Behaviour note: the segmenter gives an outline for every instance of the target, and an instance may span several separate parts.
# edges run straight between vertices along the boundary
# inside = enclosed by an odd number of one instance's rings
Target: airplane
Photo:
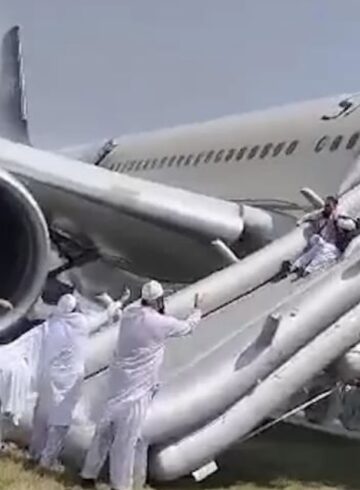
[[[19,26],[8,30],[3,41],[0,80],[0,199],[3,232],[0,244],[1,297],[11,300],[15,309],[0,316],[0,341],[9,342],[22,333],[17,324],[38,298],[47,280],[69,270],[77,275],[84,266],[100,259],[109,267],[172,282],[192,283],[166,299],[169,313],[185,315],[196,291],[207,293],[202,326],[180,347],[171,344],[165,363],[163,388],[154,402],[145,429],[154,449],[150,467],[158,478],[166,480],[201,470],[202,477],[215,469],[210,460],[233,443],[251,435],[266,417],[283,419],[293,413],[292,396],[309,404],[308,392],[319,373],[340,359],[344,379],[358,377],[360,366],[358,362],[360,278],[359,239],[347,256],[324,274],[292,282],[289,277],[278,283],[272,281],[286,253],[295,256],[306,243],[302,227],[293,228],[298,216],[322,203],[321,197],[334,192],[349,204],[353,198],[360,211],[359,115],[360,93],[350,93],[204,122],[114,138],[105,141],[47,151],[33,147],[29,132]],[[94,416],[101,407],[109,362],[118,331],[115,324],[90,338],[81,408]],[[297,412],[290,422],[360,439],[360,430],[351,426],[351,418],[327,426],[318,415],[317,423],[306,413]],[[65,452],[70,461],[80,459],[91,440],[86,420],[72,428]],[[31,424],[31,411],[28,407],[25,422],[14,428],[13,440],[27,443]],[[56,249],[65,262],[49,272],[51,248]]]
[[[4,333],[26,313],[39,295],[48,276],[50,248],[54,246],[65,260],[65,266],[52,272],[53,276],[65,270],[101,259],[115,267],[146,277],[181,283],[190,283],[238,260],[249,252],[260,248],[294,224],[296,217],[312,206],[302,197],[310,194],[299,191],[310,185],[320,195],[348,190],[357,184],[357,159],[360,146],[360,94],[347,94],[198,123],[116,138],[77,147],[46,151],[33,147],[29,134],[20,30],[16,25],[6,33],[3,41],[0,86],[0,181],[3,236],[0,247],[0,273],[9,280],[1,282],[0,296],[9,299],[15,306],[12,312],[0,318],[0,330]]]

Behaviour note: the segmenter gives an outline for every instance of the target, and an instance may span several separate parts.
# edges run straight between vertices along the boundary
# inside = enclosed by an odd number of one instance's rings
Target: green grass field
[[[220,468],[218,472],[201,483],[195,483],[190,477],[173,483],[164,485],[153,484],[153,488],[160,490],[194,490],[198,488],[202,490],[230,489],[243,490],[262,490],[271,489],[296,490],[313,489],[324,490],[337,489],[360,490],[360,443],[353,442],[283,426],[271,431],[267,434],[242,445],[221,457],[218,462]],[[79,483],[75,475],[68,473],[61,475],[41,475],[36,471],[28,467],[19,451],[7,456],[0,458],[0,490],[80,490]]]

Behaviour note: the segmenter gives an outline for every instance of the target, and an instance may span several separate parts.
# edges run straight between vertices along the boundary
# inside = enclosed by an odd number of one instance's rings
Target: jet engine
[[[5,171],[0,169],[0,298],[9,300],[14,308],[10,311],[0,306],[0,342],[8,342],[19,334],[19,322],[29,310],[40,294],[45,282],[48,270],[48,262],[50,243],[46,221],[40,208],[30,193],[16,178]]]

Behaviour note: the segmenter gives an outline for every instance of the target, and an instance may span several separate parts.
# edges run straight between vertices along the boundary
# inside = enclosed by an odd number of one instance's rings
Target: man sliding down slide
[[[310,274],[316,271],[322,270],[336,262],[343,252],[344,252],[356,229],[356,221],[353,219],[340,213],[338,207],[338,200],[333,196],[327,196],[323,209],[314,212],[307,215],[297,223],[302,224],[305,222],[311,222],[313,227],[313,233],[310,237],[307,245],[305,249],[297,259],[293,262],[289,261],[284,262],[282,268],[282,275],[285,276],[289,273],[295,273],[299,278]]]

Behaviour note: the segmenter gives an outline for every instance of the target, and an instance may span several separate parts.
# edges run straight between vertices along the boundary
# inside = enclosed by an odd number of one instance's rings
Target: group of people
[[[71,416],[80,395],[80,390],[84,373],[86,346],[88,337],[102,326],[112,321],[121,307],[123,302],[107,301],[101,296],[102,307],[100,311],[82,312],[79,301],[74,294],[66,294],[61,296],[56,306],[47,305],[40,299],[29,313],[28,322],[37,325],[12,342],[0,347],[0,415],[1,441],[4,427],[10,420],[15,426],[27,411],[28,407],[35,404],[32,438],[30,446],[30,458],[44,467],[51,467],[56,460],[71,422]],[[11,309],[10,303],[7,309]]]
[[[119,301],[113,301],[106,294],[101,297],[104,307],[100,312],[83,312],[75,294],[64,294],[46,320],[40,325],[12,344],[10,352],[17,358],[16,362],[0,362],[0,410],[3,420],[10,417],[15,424],[26,408],[27,400],[26,393],[35,393],[35,404],[29,453],[29,459],[42,468],[51,469],[56,467],[80,397],[84,376],[87,338],[109,322],[118,322],[119,328],[117,344],[112,357],[108,375],[108,392],[104,409],[97,426],[81,472],[82,484],[87,487],[93,486],[108,456],[110,460],[110,480],[112,490],[130,490],[135,480],[137,485],[143,485],[146,479],[148,442],[142,437],[142,430],[149,405],[159,386],[159,377],[167,338],[187,335],[200,323],[201,313],[198,294],[194,299],[193,312],[183,321],[166,314],[163,287],[156,281],[151,281],[143,285],[140,302],[124,307],[130,296],[128,289]],[[8,383],[17,396],[6,396],[6,373],[16,374],[21,381],[22,394],[14,384]],[[14,402],[14,398],[22,402],[20,407]],[[8,347],[3,345],[4,353]]]
[[[312,225],[312,231],[305,249],[294,261],[284,261],[282,268],[281,275],[294,274],[300,278],[326,268],[336,262],[345,250],[347,246],[356,233],[357,227],[357,221],[341,212],[338,205],[338,199],[333,196],[328,196],[325,201],[323,208],[315,211],[304,216],[298,223],[300,225],[309,221]]]

